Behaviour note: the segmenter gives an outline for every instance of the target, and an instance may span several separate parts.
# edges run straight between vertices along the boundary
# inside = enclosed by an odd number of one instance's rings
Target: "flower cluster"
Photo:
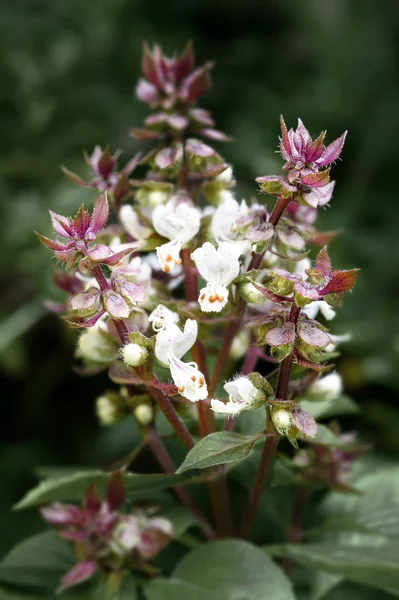
[[[137,509],[127,514],[121,513],[120,509],[125,499],[125,492],[121,473],[114,473],[108,478],[106,500],[102,502],[93,484],[87,489],[82,507],[68,504],[55,503],[41,509],[42,516],[50,524],[56,528],[61,538],[74,543],[79,561],[71,570],[64,575],[60,583],[59,590],[64,590],[87,580],[98,570],[105,573],[122,572],[127,568],[141,569],[145,563],[155,557],[170,541],[173,535],[173,527],[168,519],[152,515],[152,510]]]

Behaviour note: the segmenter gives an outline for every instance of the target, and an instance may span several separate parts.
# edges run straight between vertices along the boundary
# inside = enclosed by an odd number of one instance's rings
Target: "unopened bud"
[[[138,367],[145,363],[148,357],[148,350],[136,343],[130,343],[121,348],[122,357],[124,362],[127,366]]]
[[[141,404],[134,409],[134,416],[139,424],[143,426],[150,424],[153,418],[154,414],[153,410],[151,406],[147,404]]]
[[[250,342],[250,335],[249,331],[244,329],[237,334],[233,340],[230,352],[231,359],[237,360],[243,357],[246,353],[249,348]]]
[[[239,290],[242,297],[247,303],[256,304],[260,304],[265,303],[266,299],[265,295],[256,288],[252,283],[248,281],[239,286]]]
[[[278,408],[276,409],[272,409],[271,414],[273,423],[278,432],[282,435],[286,435],[289,430],[293,424],[293,419],[291,413],[287,410],[283,408]]]
[[[96,413],[99,420],[102,425],[111,425],[116,423],[123,419],[126,415],[122,398],[117,393],[109,392],[97,398],[96,403]]]
[[[107,333],[97,328],[87,329],[79,338],[77,351],[78,356],[87,361],[92,361],[100,363],[107,363],[117,358],[118,352],[116,343],[112,337]]]
[[[341,376],[335,372],[327,375],[313,382],[306,392],[306,396],[313,400],[326,400],[330,401],[334,400],[340,396],[343,389]]]

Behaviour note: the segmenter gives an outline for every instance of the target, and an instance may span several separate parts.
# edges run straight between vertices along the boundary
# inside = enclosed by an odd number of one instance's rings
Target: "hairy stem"
[[[155,428],[153,426],[149,428],[147,436],[149,444],[162,470],[166,473],[173,473],[177,470],[165,447],[163,442]],[[190,495],[185,488],[177,486],[173,488],[176,495],[183,505],[193,514],[197,517],[202,526],[205,537],[209,540],[215,539],[216,535],[212,527],[205,517],[195,506]]]
[[[191,450],[195,444],[195,443],[189,431],[179,417],[172,404],[168,396],[163,391],[149,386],[148,390],[171,425],[177,435],[187,450]]]

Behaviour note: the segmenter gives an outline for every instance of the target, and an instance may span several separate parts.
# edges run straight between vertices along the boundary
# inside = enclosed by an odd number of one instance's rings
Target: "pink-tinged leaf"
[[[189,139],[186,143],[186,151],[196,156],[204,158],[210,157],[216,155],[216,151],[208,145],[196,139]]]
[[[297,274],[290,273],[290,272],[283,269],[277,268],[273,268],[268,270],[268,275],[280,278],[284,280],[294,282],[294,283],[301,282],[301,276]]]
[[[315,173],[313,173],[303,176],[301,179],[301,185],[304,185],[317,188],[326,186],[330,181],[329,173],[329,169]]]
[[[178,81],[180,81],[188,75],[192,70],[194,66],[194,55],[193,46],[191,41],[189,41],[179,57],[176,62],[175,74]]]
[[[204,126],[212,127],[215,124],[209,112],[203,109],[199,108],[193,108],[189,110],[189,116],[195,121],[200,124]]]
[[[210,168],[200,172],[200,173],[197,174],[202,178],[206,179],[207,178],[212,178],[224,172],[230,166],[227,164],[223,164],[221,165],[215,165],[210,167]]]
[[[121,200],[130,194],[130,183],[127,177],[121,176],[116,184],[112,190],[112,194],[116,205],[120,204]]]
[[[64,313],[66,309],[65,305],[60,303],[55,302],[47,299],[43,301],[43,305],[47,311],[56,314],[60,315]]]
[[[210,85],[210,76],[209,71],[213,65],[212,63],[209,63],[199,68],[186,78],[183,84],[184,95],[186,96],[187,100],[191,102],[195,102],[199,97],[209,89]]]
[[[252,242],[264,242],[271,239],[274,234],[274,228],[272,224],[267,222],[261,222],[259,225],[251,227],[245,234],[246,239]]]
[[[327,365],[321,365],[310,361],[305,359],[298,354],[296,352],[296,360],[297,364],[305,368],[308,368],[313,370],[316,372],[323,373],[329,371],[334,368],[335,364]]]
[[[98,492],[94,484],[90,483],[86,489],[84,496],[84,509],[93,515],[94,515],[100,510],[101,506],[101,500]]]
[[[182,151],[180,146],[175,147],[165,147],[156,153],[154,161],[156,165],[159,169],[163,169],[168,168],[174,164],[181,156]]]
[[[73,220],[73,228],[79,238],[83,240],[90,225],[90,214],[85,210],[83,205],[82,205]]]
[[[137,246],[133,245],[131,248],[127,248],[123,250],[108,257],[102,261],[105,264],[109,266],[114,266],[116,265],[126,256],[137,250]]]
[[[167,535],[165,532],[155,528],[149,528],[140,535],[140,539],[139,548],[140,555],[143,560],[150,560],[155,557],[158,553],[170,543],[171,539],[170,535]]]
[[[314,300],[318,300],[320,297],[317,289],[310,284],[306,282],[302,282],[295,284],[294,287],[295,292],[304,298],[314,301]]]
[[[108,374],[110,379],[115,383],[123,385],[140,385],[143,383],[141,379],[137,377],[136,372],[132,369],[126,366],[122,361],[119,360],[112,363],[109,370]]]
[[[69,303],[72,310],[81,313],[81,316],[87,316],[100,309],[100,290],[96,288],[91,288],[85,292],[78,294],[71,298],[70,303]]]
[[[67,268],[70,268],[74,263],[78,255],[78,253],[74,250],[57,251],[59,250],[55,251],[55,256],[59,261],[68,263],[67,264]]]
[[[70,238],[74,237],[74,233],[71,227],[69,219],[61,215],[55,213],[51,211],[49,211],[52,223],[53,228],[56,233],[62,237]]]
[[[90,231],[91,233],[95,234],[104,227],[108,219],[109,213],[109,206],[106,192],[100,196],[100,197],[96,199],[94,206],[93,211],[91,218]]]
[[[85,541],[87,536],[86,532],[83,530],[70,529],[72,530],[62,530],[58,532],[59,537],[64,540],[73,542],[77,542],[77,543]]]
[[[310,207],[315,208],[323,206],[329,203],[332,197],[333,192],[335,185],[335,181],[331,181],[331,182],[324,186],[320,188],[311,187],[310,191],[301,193],[303,199]]]
[[[167,118],[167,122],[171,128],[176,129],[174,130],[181,131],[188,127],[189,122],[187,118],[181,115],[175,114],[170,114]]]
[[[229,142],[233,141],[233,138],[218,130],[211,128],[203,128],[205,129],[201,129],[198,133],[203,136],[209,139],[211,139],[217,141],[225,142]]]
[[[319,271],[326,276],[330,274],[332,265],[331,266],[331,262],[328,251],[326,246],[321,249],[316,258],[315,263],[315,268]]]
[[[140,79],[137,84],[135,92],[138,99],[142,101],[151,105],[155,104],[159,101],[160,97],[157,88],[151,83],[145,79]]]
[[[323,153],[324,149],[324,141],[326,133],[324,130],[318,137],[307,149],[305,153],[306,157],[306,162],[311,163],[316,161],[320,158]]]
[[[75,294],[79,292],[83,289],[83,281],[77,277],[75,273],[70,274],[60,270],[53,270],[53,282],[55,286],[64,291],[70,294]]]
[[[256,178],[256,182],[260,184],[262,192],[272,195],[279,195],[281,190],[282,184],[282,177],[278,176],[265,176]]]
[[[77,329],[89,328],[94,326],[101,317],[105,314],[105,310],[100,310],[97,314],[93,316],[86,320],[77,318],[73,320],[68,318],[64,319],[67,324],[72,328]]]
[[[326,166],[337,160],[341,153],[346,139],[347,131],[345,131],[341,136],[328,145],[323,153],[320,158],[316,161],[319,166]]]
[[[74,566],[61,580],[60,585],[58,589],[59,592],[81,583],[88,580],[95,572],[97,568],[94,561],[88,560],[79,563]]]
[[[106,496],[108,507],[110,511],[115,511],[122,505],[125,500],[125,489],[122,472],[120,471],[115,471],[109,475],[107,481]]]
[[[275,294],[266,288],[254,282],[251,282],[253,286],[270,300],[273,302],[277,303],[288,302],[292,302],[292,298],[287,297],[283,296],[279,296]]]
[[[315,437],[317,433],[317,424],[313,417],[308,413],[297,406],[292,410],[292,414],[294,422],[298,430],[302,433],[308,437]]]
[[[105,262],[105,260],[114,255],[112,251],[107,245],[102,244],[98,244],[88,249],[87,253],[92,262],[98,263]]]
[[[90,182],[87,182],[75,173],[70,170],[64,166],[61,166],[61,169],[66,176],[74,183],[82,187],[90,187]]]
[[[288,344],[293,343],[296,337],[295,326],[293,323],[287,322],[281,326],[275,327],[269,330],[266,334],[265,339],[266,343],[273,347],[276,347]]]
[[[320,293],[324,295],[334,293],[343,293],[351,290],[354,285],[355,281],[360,269],[351,269],[353,270],[335,271],[331,271],[331,279],[327,285]]]
[[[146,284],[140,283],[136,284],[128,281],[123,278],[124,277],[120,277],[115,280],[115,288],[128,302],[133,304],[144,301]]]
[[[136,168],[142,156],[142,152],[138,152],[125,166],[122,171],[122,174],[126,177],[128,177]]]
[[[149,48],[145,43],[143,51],[142,68],[144,74],[146,78],[158,88],[163,86],[164,80],[162,69],[162,52],[159,46],[154,46],[152,54]]]
[[[76,506],[59,503],[54,503],[40,509],[40,512],[43,518],[49,523],[54,526],[69,525],[74,525],[80,523],[82,518],[82,510]]]
[[[331,341],[331,337],[325,332],[320,329],[315,325],[308,321],[297,324],[297,332],[300,339],[307,344],[314,347],[319,348],[325,348]]]
[[[97,168],[98,172],[102,178],[106,180],[112,172],[114,168],[116,161],[114,157],[110,155],[108,148],[106,148],[99,159],[97,164]],[[119,156],[120,152],[115,155]]]
[[[104,307],[111,317],[115,319],[124,319],[128,318],[130,313],[130,309],[128,305],[122,296],[116,292],[112,290],[105,290],[102,294],[103,303]]]
[[[321,232],[317,231],[313,233],[311,238],[307,240],[308,244],[318,246],[325,245],[329,243],[338,236],[341,232],[341,230],[337,230],[335,231]]]
[[[142,128],[132,128],[129,132],[129,133],[134,139],[147,141],[148,140],[158,140],[163,138],[164,137],[162,133]]]
[[[158,112],[156,113],[151,115],[146,118],[144,124],[145,122],[146,127],[150,127],[155,126],[162,125],[166,123],[168,118],[168,113],[164,112]]]
[[[284,120],[282,114],[280,117],[281,134],[282,132],[281,140],[280,149],[283,159],[286,161],[290,160],[291,156],[291,147],[287,128]]]
[[[39,233],[35,231],[35,234],[41,243],[49,249],[59,251],[63,251],[68,250],[67,246],[44,236]]]

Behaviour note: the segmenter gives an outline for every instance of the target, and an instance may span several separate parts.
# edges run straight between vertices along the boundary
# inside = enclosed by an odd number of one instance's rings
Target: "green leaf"
[[[325,571],[332,574],[341,575],[346,579],[383,590],[399,596],[399,543],[392,542],[377,546],[359,546],[340,543],[322,544],[288,544],[274,549],[274,553],[288,558],[306,568]]]
[[[55,501],[81,500],[87,486],[91,483],[95,484],[100,493],[104,495],[108,474],[101,471],[84,471],[61,477],[51,478],[40,482],[38,486],[29,491],[26,495],[14,508],[18,510],[35,506]],[[127,497],[132,498],[137,493],[179,485],[190,483],[198,483],[199,478],[189,478],[178,475],[148,474],[150,475],[137,475],[128,473],[124,475]]]
[[[77,561],[74,555],[71,545],[60,539],[54,531],[49,531],[29,538],[15,546],[3,559],[0,564],[0,582],[13,585],[43,588],[53,590],[57,587],[60,579]]]
[[[361,493],[357,495],[344,495],[336,493],[331,493],[326,497],[319,510],[319,514],[324,521],[321,528],[345,531],[360,531],[390,538],[399,538],[399,467],[381,469],[361,476],[354,480],[354,485]]]
[[[175,600],[179,598],[186,600],[240,600],[254,599],[259,600],[295,600],[290,581],[281,570],[260,550],[247,542],[235,540],[223,540],[209,543],[202,546],[185,556],[174,571],[171,580],[161,579],[155,580],[143,589],[148,600]]]
[[[247,436],[238,433],[222,431],[210,434],[201,440],[190,450],[182,464],[176,472],[178,474],[182,473],[190,469],[201,469],[236,461],[241,460],[248,455],[255,442],[263,436],[263,434],[259,434],[252,436]]]
[[[313,401],[305,399],[301,400],[301,407],[312,416],[316,419],[323,419],[343,415],[356,414],[360,412],[360,408],[352,399],[347,396],[339,396],[341,397],[331,400]]]

